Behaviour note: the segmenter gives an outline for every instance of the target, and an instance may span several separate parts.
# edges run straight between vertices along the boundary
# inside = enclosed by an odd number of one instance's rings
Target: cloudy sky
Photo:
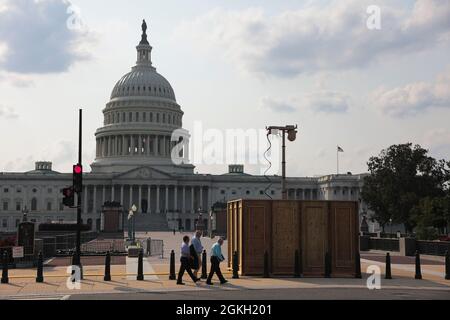
[[[288,175],[309,176],[336,173],[336,146],[340,145],[345,151],[341,156],[341,171],[365,172],[367,159],[393,143],[418,142],[436,157],[450,159],[450,0],[411,0],[267,1],[135,0],[131,1],[81,0],[0,0],[0,171],[23,171],[33,169],[34,160],[53,160],[55,170],[68,171],[76,159],[77,108],[85,109],[84,163],[89,165],[94,160],[95,146],[94,132],[102,123],[102,112],[114,85],[135,63],[135,47],[140,39],[140,27],[143,17],[147,20],[154,65],[172,84],[178,101],[185,113],[184,127],[192,131],[196,122],[200,120],[204,129],[261,129],[268,125],[299,124],[300,131],[297,141],[288,145]],[[196,170],[207,173],[223,173],[227,168],[223,165],[199,165]],[[373,12],[367,8],[374,5],[380,8],[380,28],[376,28]]]

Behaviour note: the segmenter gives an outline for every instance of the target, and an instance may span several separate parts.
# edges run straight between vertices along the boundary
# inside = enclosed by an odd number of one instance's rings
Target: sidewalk
[[[103,266],[91,266],[84,268],[84,279],[81,283],[81,290],[69,290],[66,284],[69,275],[66,272],[65,267],[56,267],[51,270],[45,270],[45,283],[39,284],[35,282],[35,274],[29,270],[10,270],[10,284],[0,284],[0,299],[36,298],[45,299],[56,295],[62,298],[67,295],[119,293],[158,292],[221,290],[252,290],[275,289],[288,289],[299,288],[303,289],[352,288],[366,288],[367,274],[363,274],[363,279],[344,279],[304,278],[300,279],[290,278],[273,278],[267,279],[256,277],[242,277],[238,279],[232,279],[229,271],[225,275],[231,283],[222,286],[215,280],[216,285],[211,287],[206,285],[204,280],[197,285],[185,278],[186,286],[177,286],[175,281],[168,280],[168,272],[161,269],[167,264],[157,266],[147,261],[148,268],[143,270],[146,274],[145,281],[138,281],[134,280],[136,276],[129,266],[128,270],[125,265],[119,266],[111,266],[112,282],[103,282]],[[415,290],[437,290],[441,291],[450,298],[450,281],[443,278],[444,267],[437,265],[426,265],[422,267],[423,280],[414,280],[414,266],[392,264],[392,280],[386,280],[382,277],[382,289]],[[384,275],[384,263],[362,259],[362,272],[366,271],[369,265],[378,265]],[[148,267],[153,268],[153,272]]]

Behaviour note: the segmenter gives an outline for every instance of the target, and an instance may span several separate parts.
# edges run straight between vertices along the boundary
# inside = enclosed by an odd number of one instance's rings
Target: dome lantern
[[[141,40],[138,46],[136,47],[137,51],[137,66],[147,66],[151,67],[152,66],[151,55],[152,48],[149,43],[147,37],[147,25],[145,20],[143,20],[142,27],[142,33]]]

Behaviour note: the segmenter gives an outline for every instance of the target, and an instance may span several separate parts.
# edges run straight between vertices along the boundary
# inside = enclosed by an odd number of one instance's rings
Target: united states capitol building
[[[225,203],[229,200],[243,198],[266,199],[267,177],[246,174],[242,165],[230,165],[228,173],[215,175],[194,173],[194,167],[189,160],[189,132],[182,129],[184,113],[177,101],[172,86],[154,67],[151,58],[152,48],[147,40],[146,27],[143,26],[142,38],[137,47],[137,62],[130,72],[124,75],[113,88],[110,100],[103,109],[104,123],[96,132],[96,159],[91,165],[91,172],[85,174],[82,196],[82,220],[94,230],[102,230],[102,210],[105,202],[119,202],[127,212],[134,203],[138,209],[136,224],[138,230],[178,229],[193,230],[199,216],[199,208],[206,213],[215,203]],[[29,220],[39,223],[76,221],[76,210],[62,206],[62,189],[72,184],[72,173],[61,173],[53,171],[51,162],[37,162],[33,171],[18,173],[0,173],[0,231],[15,231],[25,211]],[[347,200],[360,201],[360,215],[368,210],[360,198],[364,175],[345,174],[310,178],[302,177],[287,177],[288,199],[329,200]],[[182,161],[175,165],[170,152],[177,143],[170,139],[174,130],[181,131],[184,148],[176,153]],[[281,177],[271,176],[272,184],[267,193],[274,199],[281,199]],[[207,219],[208,215],[204,213],[203,218]]]

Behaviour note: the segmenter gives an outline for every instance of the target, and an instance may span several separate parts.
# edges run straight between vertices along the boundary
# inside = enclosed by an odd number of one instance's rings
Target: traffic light
[[[82,191],[82,181],[83,169],[82,165],[78,164],[73,166],[73,187],[74,191],[78,193]]]
[[[74,195],[75,193],[73,187],[67,187],[69,188],[64,188],[62,191],[64,197],[63,198],[63,202],[64,206],[71,207],[75,206],[74,205]]]

